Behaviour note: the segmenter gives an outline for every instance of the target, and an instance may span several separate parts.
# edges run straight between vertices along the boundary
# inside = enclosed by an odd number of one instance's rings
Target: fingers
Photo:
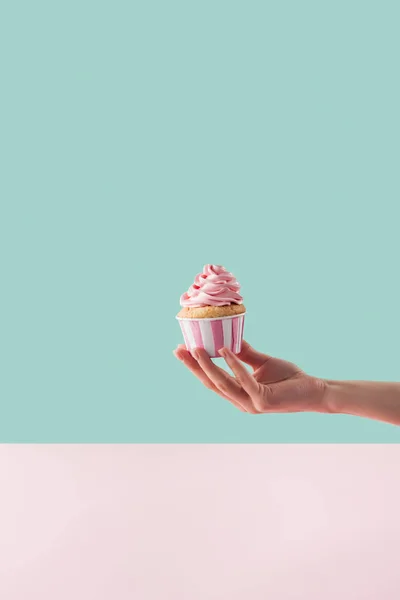
[[[259,393],[259,385],[252,375],[248,371],[236,355],[228,348],[224,348],[220,350],[220,354],[224,359],[234,374],[238,383],[251,398],[255,398]]]
[[[247,342],[243,340],[242,345],[241,352],[237,355],[239,359],[249,365],[255,369],[259,368],[261,366],[271,358],[267,355],[259,352],[252,348]]]
[[[187,350],[184,346],[179,346],[174,352],[175,356],[184,363],[184,364],[194,375],[198,377],[205,386],[218,392],[220,390],[216,390],[215,387],[205,373],[201,368],[197,362]]]
[[[214,385],[226,396],[242,405],[246,409],[250,404],[250,400],[245,390],[240,386],[238,382],[223,369],[214,364],[205,350],[201,348],[197,348],[193,352],[195,358],[201,368]]]
[[[216,387],[198,363],[187,350],[184,345],[179,345],[177,349],[174,351],[174,355],[199,379],[204,386],[218,394],[225,399],[229,401],[240,410],[243,412],[246,412],[244,407],[236,401],[229,397]]]

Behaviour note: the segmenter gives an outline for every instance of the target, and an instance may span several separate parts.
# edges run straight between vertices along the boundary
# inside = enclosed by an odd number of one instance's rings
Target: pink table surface
[[[400,596],[400,446],[310,446],[104,445],[4,446],[0,446],[0,598],[6,600],[157,600],[241,600],[290,599],[325,600],[397,600]]]

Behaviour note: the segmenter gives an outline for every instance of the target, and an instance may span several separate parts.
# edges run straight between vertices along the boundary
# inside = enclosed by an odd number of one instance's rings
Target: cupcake
[[[198,274],[187,292],[182,295],[180,299],[181,309],[177,316],[184,337],[186,348],[190,351],[197,347],[204,348],[211,358],[219,357],[218,351],[223,347],[227,347],[236,354],[240,352],[243,335],[245,308],[240,292],[240,285],[232,273],[228,272],[222,265],[205,265],[202,273]]]

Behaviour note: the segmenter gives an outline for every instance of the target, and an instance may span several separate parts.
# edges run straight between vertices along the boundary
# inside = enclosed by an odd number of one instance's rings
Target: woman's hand
[[[204,349],[198,348],[193,351],[193,357],[182,344],[174,352],[175,356],[207,387],[229,401],[242,411],[254,414],[273,412],[330,412],[324,404],[325,392],[326,385],[325,381],[308,375],[292,363],[257,352],[247,342],[243,342],[241,351],[237,356],[225,347],[220,353],[235,376],[232,376],[212,361]],[[250,373],[243,363],[249,364],[254,371]]]

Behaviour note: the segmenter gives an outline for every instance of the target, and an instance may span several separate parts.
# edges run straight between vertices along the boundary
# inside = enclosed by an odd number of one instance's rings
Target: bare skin
[[[174,352],[175,356],[207,387],[230,402],[240,410],[251,414],[272,413],[313,412],[350,414],[388,422],[400,426],[400,384],[396,383],[353,381],[331,381],[317,378],[307,374],[294,364],[256,351],[244,340],[241,351],[237,356],[225,347],[219,353],[233,373],[233,377],[210,359],[204,349],[198,348],[191,353],[187,351],[184,345],[179,345]],[[252,368],[252,373],[247,369],[245,363]]]

